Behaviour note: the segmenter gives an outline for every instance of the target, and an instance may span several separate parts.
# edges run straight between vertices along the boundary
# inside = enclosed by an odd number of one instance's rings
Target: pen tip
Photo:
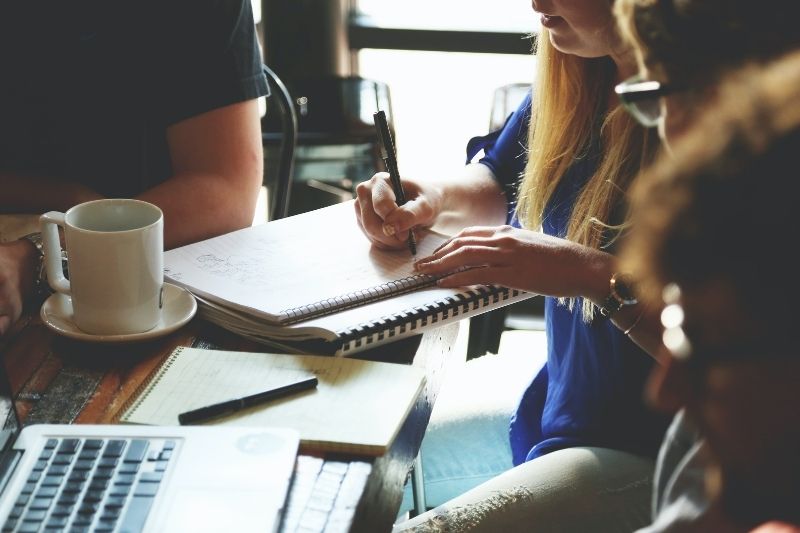
[[[407,240],[409,248],[413,256],[416,256],[417,252],[416,239],[413,228],[409,230],[408,239],[409,240]]]

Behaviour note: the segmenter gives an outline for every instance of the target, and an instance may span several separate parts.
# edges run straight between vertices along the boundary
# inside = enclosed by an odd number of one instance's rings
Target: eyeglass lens
[[[633,102],[623,102],[626,108],[636,120],[644,126],[649,128],[658,126],[661,115],[660,99],[656,97],[652,99],[645,99]]]

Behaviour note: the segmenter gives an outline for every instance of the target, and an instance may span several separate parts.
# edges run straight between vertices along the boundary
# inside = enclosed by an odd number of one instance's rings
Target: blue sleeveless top
[[[510,442],[515,465],[559,449],[577,446],[591,446],[612,448],[655,457],[668,421],[666,417],[650,411],[643,401],[644,383],[654,361],[607,319],[598,314],[590,324],[583,321],[580,299],[571,311],[552,297],[545,297],[545,321],[548,340],[547,362],[524,392],[510,425]],[[467,149],[468,163],[482,149],[485,155],[478,161],[490,168],[509,199],[509,224],[520,226],[513,214],[517,183],[525,168],[528,124],[530,117],[531,98],[530,93],[499,131],[470,140]],[[543,232],[549,235],[564,237],[574,201],[587,181],[595,172],[601,148],[595,144],[583,158],[575,160],[544,209]]]

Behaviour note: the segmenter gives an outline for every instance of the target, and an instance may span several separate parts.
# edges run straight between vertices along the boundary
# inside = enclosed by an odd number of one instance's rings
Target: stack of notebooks
[[[433,277],[415,273],[413,260],[429,255],[449,237],[429,230],[417,232],[418,252],[415,258],[406,247],[390,251],[374,248],[357,226],[353,205],[350,201],[231,233],[165,252],[165,274],[168,281],[188,289],[198,298],[200,316],[242,336],[289,352],[346,355],[418,333],[425,329],[485,312],[534,295],[498,286],[476,286],[457,289],[438,288]]]

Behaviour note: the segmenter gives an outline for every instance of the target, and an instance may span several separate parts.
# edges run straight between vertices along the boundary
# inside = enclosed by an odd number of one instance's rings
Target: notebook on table
[[[279,527],[297,454],[298,434],[290,429],[227,427],[161,427],[114,425],[34,425],[20,428],[4,365],[0,364],[0,413],[3,423],[0,445],[0,531],[95,531],[99,532],[178,531],[275,531]]]
[[[216,426],[269,426],[288,427],[299,431],[301,451],[344,452],[375,456],[387,452],[417,399],[425,382],[425,375],[420,368],[407,365],[323,356],[239,352],[182,347],[176,349],[150,376],[133,396],[131,403],[121,409],[119,422],[141,424],[173,425],[178,423],[178,415],[197,408],[277,387],[312,374],[319,380],[316,388],[247,408],[206,422]]]
[[[168,281],[186,288],[198,298],[200,316],[240,335],[290,352],[346,355],[418,333],[424,329],[476,315],[534,295],[498,286],[477,286],[453,289],[438,288],[434,277],[415,273],[413,260],[429,255],[449,237],[431,230],[418,230],[417,235],[417,257],[412,256],[407,247],[397,250],[379,250],[371,245],[356,225],[353,200],[313,211],[248,228],[165,252],[165,275]]]

